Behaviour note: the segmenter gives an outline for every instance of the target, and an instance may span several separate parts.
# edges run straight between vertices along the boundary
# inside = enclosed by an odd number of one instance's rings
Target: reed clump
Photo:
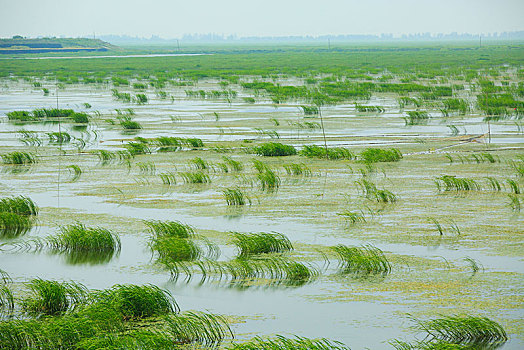
[[[222,192],[228,206],[242,206],[247,204],[251,205],[251,200],[247,194],[240,188],[238,187],[234,187],[236,188],[227,188],[224,190]]]
[[[34,279],[29,282],[30,295],[22,300],[22,309],[27,313],[33,315],[41,315],[54,316],[62,314],[73,309],[85,301],[87,294],[87,289],[81,284],[73,282],[63,282],[39,279]]]
[[[288,175],[310,177],[312,174],[312,172],[308,166],[304,163],[290,163],[292,164],[287,164],[283,166],[285,170]]]
[[[168,237],[189,238],[193,237],[195,234],[194,228],[190,225],[184,224],[179,221],[171,221],[149,220],[144,221],[151,234],[155,237]]]
[[[166,319],[168,333],[176,339],[176,343],[183,344],[199,343],[203,346],[210,347],[216,347],[228,336],[233,337],[233,334],[226,319],[222,316],[208,313],[198,312],[185,312],[171,315]]]
[[[121,316],[123,320],[133,320],[179,312],[179,308],[175,300],[169,292],[154,285],[140,285],[118,284],[108,289],[95,292],[90,296],[90,304],[99,305],[117,311]]]
[[[266,339],[257,336],[249,341],[242,343],[234,344],[227,349],[234,350],[300,350],[304,349],[315,350],[351,350],[341,343],[323,338],[319,339],[313,339],[302,337],[288,338],[277,334],[274,338]]]
[[[297,154],[297,150],[291,145],[285,145],[281,143],[271,142],[265,143],[260,145],[253,148],[253,153],[263,156],[271,156],[269,157],[278,156],[289,156]]]
[[[358,247],[351,247],[343,245],[338,245],[330,248],[337,254],[339,262],[339,273],[344,274],[354,274],[359,276],[374,275],[380,275],[385,276],[391,272],[391,265],[385,255],[379,248],[369,245]]]
[[[426,111],[408,111],[410,112],[406,112],[408,116],[403,117],[406,126],[420,125],[424,125],[428,123],[430,116]]]
[[[394,148],[388,149],[372,148],[368,148],[360,153],[359,157],[362,161],[367,163],[386,162],[396,162],[402,159],[402,153],[398,149]]]
[[[32,164],[36,163],[36,157],[32,154],[27,152],[15,151],[14,152],[6,153],[1,155],[3,163],[9,165],[25,165]]]
[[[476,348],[494,348],[502,345],[508,340],[508,336],[502,326],[496,322],[485,317],[480,317],[467,315],[465,316],[447,316],[425,321],[415,319],[416,325],[418,329],[427,333],[430,341],[442,341],[454,344]]]
[[[256,174],[257,178],[260,182],[260,186],[262,191],[273,192],[277,191],[280,186],[281,182],[280,178],[272,169],[268,168],[266,168],[263,172]]]
[[[51,237],[47,238],[48,245],[55,251],[63,253],[106,253],[112,255],[119,252],[121,248],[120,239],[118,235],[106,229],[99,227],[88,227],[80,223],[73,224],[61,227],[59,233]]]
[[[210,183],[211,179],[208,174],[207,174],[202,171],[197,171],[195,172],[183,172],[179,173],[183,180],[185,184],[203,184]]]
[[[17,237],[26,233],[33,227],[33,222],[30,217],[9,212],[0,212],[0,238],[12,238]]]
[[[238,257],[248,257],[254,255],[273,253],[280,253],[289,251],[293,249],[293,247],[288,237],[279,233],[246,233],[232,232],[233,240],[233,244],[237,246],[239,252]]]
[[[182,261],[192,261],[198,259],[203,256],[204,252],[202,250],[194,241],[187,239],[174,236],[161,236],[153,238],[149,244],[152,251],[156,253],[158,262],[168,267]]]
[[[393,203],[397,201],[398,197],[389,190],[382,189],[378,189],[374,183],[368,180],[363,178],[363,179],[356,181],[356,183],[359,187],[363,193],[368,199],[373,200],[380,203]]]
[[[167,172],[159,174],[159,176],[163,184],[169,186],[177,184],[176,175],[175,173],[171,172]]]
[[[226,262],[208,260],[198,261],[197,265],[200,269],[202,276],[202,280],[211,279],[226,280],[231,285],[242,287],[246,287],[264,281],[266,285],[271,286],[281,285],[292,286],[300,286],[310,282],[319,275],[319,271],[313,267],[304,264],[281,256],[273,255],[264,255],[247,258],[237,258]],[[177,271],[173,271],[175,279]]]
[[[435,183],[437,187],[438,191],[480,191],[481,187],[479,183],[472,179],[468,178],[459,178],[455,176],[447,175],[443,175],[436,178]]]
[[[346,159],[351,160],[356,158],[354,154],[349,150],[345,148],[337,147],[326,148],[315,145],[304,145],[303,149],[299,153],[300,155],[305,156],[309,158],[327,158],[331,160]]]
[[[0,198],[0,212],[6,212],[24,216],[36,216],[39,210],[38,206],[29,198],[24,196],[16,196],[14,197],[8,197]]]

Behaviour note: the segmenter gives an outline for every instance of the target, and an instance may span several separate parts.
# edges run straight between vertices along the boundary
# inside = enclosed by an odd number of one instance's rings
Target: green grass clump
[[[512,193],[517,194],[521,194],[521,192],[519,184],[517,181],[511,179],[507,179],[506,182],[507,182]]]
[[[293,249],[293,247],[289,239],[281,233],[246,233],[232,232],[233,242],[237,247],[239,251],[238,257],[246,257],[259,254],[274,253],[279,253],[289,251]]]
[[[105,165],[109,164],[115,160],[117,158],[116,157],[115,153],[109,151],[103,150],[98,150],[93,152],[97,153],[96,154],[99,160],[99,162],[101,165]]]
[[[511,211],[520,212],[521,210],[521,204],[520,200],[518,196],[514,194],[508,194],[509,202],[509,207],[513,210]]]
[[[379,274],[385,276],[391,272],[391,265],[381,250],[373,246],[369,245],[361,247],[350,247],[342,245],[338,245],[331,248],[337,255],[339,260],[339,272],[342,274],[371,275],[377,275]]]
[[[315,145],[304,145],[303,149],[299,153],[300,155],[305,156],[309,158],[327,158],[332,160],[347,159],[355,159],[355,155],[352,152],[345,148],[336,147],[327,149],[327,157],[326,154],[326,148]]]
[[[29,282],[30,295],[22,300],[22,309],[27,313],[33,315],[41,315],[54,316],[62,314],[74,308],[85,301],[87,294],[87,289],[81,284],[73,282],[62,282],[39,279],[34,279]]]
[[[286,286],[300,286],[310,282],[316,278],[319,274],[318,270],[312,267],[285,257],[273,255],[263,255],[246,258],[238,258],[228,261],[218,261],[206,260],[198,261],[197,265],[200,269],[202,276],[202,282],[208,279],[215,279],[228,281],[229,285],[241,287],[248,287],[252,285],[261,285],[262,281],[266,286],[274,286],[282,284]],[[181,272],[188,273],[193,273],[186,267],[174,266],[178,269],[171,269],[172,276],[176,279]]]
[[[142,154],[146,154],[151,153],[151,151],[147,144],[142,142],[128,142],[128,143],[124,145],[124,146],[131,156],[135,157],[134,156]]]
[[[260,145],[253,148],[253,153],[263,156],[285,156],[296,155],[297,153],[296,148],[291,145],[285,145],[281,143],[272,142],[268,142]]]
[[[14,111],[6,113],[8,120],[18,122],[25,122],[38,120],[31,112],[27,111]]]
[[[227,205],[230,206],[239,206],[246,205],[248,202],[251,206],[251,199],[245,194],[243,190],[237,187],[235,188],[228,188],[222,191],[223,194],[226,200]]]
[[[296,164],[298,163],[293,163],[284,165],[285,172],[289,175],[298,176],[303,176],[308,177],[312,175],[312,173],[308,166],[306,164],[302,163]]]
[[[165,172],[167,173],[163,173],[159,174],[160,179],[161,179],[163,184],[166,185],[170,186],[171,185],[175,185],[177,182],[176,178],[176,174],[172,172]]]
[[[257,174],[257,178],[260,182],[261,189],[262,191],[273,192],[277,191],[280,186],[281,182],[280,177],[272,170],[268,168],[267,168],[262,172]]]
[[[368,148],[360,153],[360,159],[364,162],[368,163],[385,162],[394,162],[398,161],[402,158],[402,154],[397,148],[386,149],[372,148]]]
[[[78,165],[73,165],[75,164],[65,167],[70,170],[72,174],[72,177],[70,181],[73,182],[77,181],[80,177],[83,171],[82,170]]]
[[[201,184],[210,183],[211,181],[209,175],[201,171],[196,171],[198,172],[183,172],[179,173],[185,183],[190,184]]]
[[[458,178],[455,176],[448,175],[444,175],[436,178],[435,183],[437,186],[438,191],[480,191],[481,187],[475,180],[467,178]]]
[[[118,116],[120,126],[124,129],[129,130],[137,130],[142,129],[142,126],[137,122],[132,120],[131,118],[132,117],[128,115]]]
[[[108,289],[96,292],[90,297],[91,301],[96,307],[97,303],[105,308],[109,308],[118,312],[124,320],[132,320],[141,319],[154,316],[159,316],[171,313],[178,312],[179,308],[171,294],[167,291],[153,285],[124,285],[118,284]]]
[[[33,223],[30,217],[10,212],[0,212],[0,238],[12,238],[17,237],[24,234],[29,231],[33,227]]]
[[[429,114],[425,111],[409,111],[408,113],[407,111],[407,116],[403,117],[406,126],[418,125],[422,125],[427,124],[430,118]]]
[[[188,139],[183,139],[183,142],[190,147],[194,149],[203,148],[204,146],[204,144],[202,140],[198,138],[186,138]]]
[[[226,156],[222,156],[224,163],[232,170],[230,171],[239,172],[243,170],[243,166],[241,162],[235,160],[230,157]]]
[[[6,212],[24,216],[35,216],[38,214],[39,208],[30,198],[22,196],[17,196],[15,197],[8,197],[0,198],[0,212]]]
[[[199,157],[195,157],[189,161],[190,165],[197,169],[198,170],[205,170],[210,168],[210,166],[209,162],[206,161]]]
[[[337,215],[344,217],[345,220],[352,225],[354,225],[360,223],[365,223],[366,219],[363,213],[361,212],[352,212],[348,210],[346,210],[340,213],[337,213]]]
[[[46,239],[49,246],[56,251],[66,253],[106,253],[111,255],[120,251],[121,246],[120,239],[117,235],[106,229],[98,227],[87,227],[81,223],[77,223],[61,227],[59,233]]]
[[[319,108],[316,106],[309,106],[303,105],[299,107],[303,110],[304,115],[318,115],[319,113]]]
[[[194,228],[189,225],[184,224],[178,221],[171,221],[149,220],[143,221],[149,229],[152,234],[156,237],[168,237],[189,238],[193,237],[195,234]]]
[[[64,143],[68,143],[70,142],[72,137],[71,136],[69,133],[65,132],[49,132],[51,133],[47,133],[49,140],[49,142],[54,143],[62,144]]]
[[[1,155],[3,163],[5,164],[14,165],[24,165],[36,163],[36,159],[35,156],[27,152],[13,151],[15,152],[6,153]]]
[[[365,179],[362,179],[355,182],[359,187],[363,193],[368,199],[373,200],[380,203],[393,203],[397,201],[398,197],[394,194],[388,190],[382,189],[378,189],[374,183],[370,181]]]
[[[228,336],[233,337],[233,333],[229,327],[227,320],[221,316],[208,313],[196,312],[185,312],[178,314],[170,315],[167,319],[167,327],[169,334],[176,338],[176,343],[183,344],[198,343],[207,347],[216,347]]]
[[[198,259],[203,255],[203,251],[196,243],[191,240],[174,236],[161,236],[159,237],[155,237],[150,241],[149,245],[151,249],[157,256],[157,261],[162,264],[168,267],[182,261],[192,261]]]
[[[153,140],[153,143],[158,147],[158,152],[174,152],[178,150],[182,147],[181,141],[179,138],[173,137],[161,136]]]
[[[509,164],[514,171],[517,176],[520,177],[524,177],[524,155],[521,155],[518,160],[514,161],[513,160],[509,162]]]
[[[311,339],[302,337],[288,338],[280,335],[276,335],[275,338],[265,339],[258,337],[246,342],[232,345],[227,349],[234,350],[302,350],[306,349],[313,350],[351,350],[341,343],[324,339]]]
[[[475,348],[494,348],[500,346],[505,343],[508,339],[506,332],[500,324],[485,317],[479,317],[467,315],[465,316],[449,316],[425,321],[421,320],[415,320],[417,324],[417,329],[427,332],[429,340],[442,341],[458,345],[469,346]]]
[[[15,299],[13,294],[9,285],[12,281],[9,275],[4,271],[0,269],[0,317],[3,317],[5,315],[11,315],[14,309],[15,305]]]
[[[80,112],[76,112],[70,115],[74,123],[82,124],[86,124],[89,123],[89,115],[86,113]]]

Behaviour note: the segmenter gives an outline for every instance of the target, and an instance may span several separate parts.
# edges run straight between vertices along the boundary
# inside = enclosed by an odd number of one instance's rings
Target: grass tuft
[[[303,176],[308,177],[312,175],[312,173],[309,167],[304,163],[298,163],[300,164],[295,163],[291,163],[283,166],[285,170],[288,175],[299,176]]]
[[[359,276],[366,275],[377,275],[379,274],[385,276],[391,272],[391,265],[383,253],[379,248],[369,245],[361,247],[350,247],[343,245],[338,245],[331,248],[337,255],[339,260],[339,272],[342,274],[354,274]]]
[[[54,236],[47,238],[48,243],[53,250],[64,253],[105,253],[113,255],[115,253],[119,252],[121,247],[120,239],[117,235],[106,229],[99,227],[87,227],[81,223],[77,223],[61,227],[59,233]]]
[[[302,350],[306,349],[313,350],[351,350],[340,342],[331,341],[323,338],[321,339],[311,339],[302,337],[288,338],[280,335],[276,335],[275,338],[269,339],[265,339],[258,337],[246,342],[238,344],[234,344],[227,349],[233,350]]]
[[[34,279],[28,283],[31,291],[30,295],[22,300],[22,308],[27,314],[34,315],[38,315],[57,316],[75,308],[77,306],[85,301],[87,294],[87,289],[81,284],[73,282],[62,282],[39,279]]]
[[[250,206],[252,204],[251,200],[244,192],[241,188],[235,187],[237,188],[228,188],[222,191],[223,194],[226,200],[227,205],[230,206],[239,206],[246,205],[248,202]]]
[[[398,161],[402,158],[402,154],[397,148],[386,149],[372,148],[368,148],[360,153],[360,159],[364,162],[368,163],[385,162],[394,162]]]
[[[369,199],[377,202],[384,203],[393,203],[397,201],[398,197],[394,194],[388,190],[382,189],[378,189],[374,183],[370,181],[365,179],[362,179],[355,182],[359,187],[364,195]]]
[[[496,322],[484,317],[479,317],[467,315],[465,316],[450,316],[424,321],[414,319],[417,324],[417,328],[428,333],[429,340],[443,341],[458,345],[471,346],[478,348],[495,347],[504,344],[508,339],[506,332],[501,325]]]
[[[350,159],[355,159],[355,155],[352,152],[345,148],[336,147],[334,148],[327,148],[327,158],[332,160],[347,159],[352,160]],[[306,157],[311,158],[326,158],[326,148],[315,145],[304,145],[303,149],[301,150],[299,154]]]
[[[23,165],[32,164],[36,163],[36,157],[31,154],[26,152],[22,152],[16,151],[14,152],[7,153],[1,155],[3,163],[5,164],[12,165]]]
[[[12,213],[24,216],[36,216],[39,210],[38,207],[30,198],[22,196],[15,197],[8,197],[0,198],[0,212],[5,212]]]
[[[183,344],[198,343],[207,347],[216,347],[228,336],[234,337],[225,318],[221,316],[208,313],[198,312],[183,312],[185,313],[170,315],[167,319],[167,328],[169,333],[176,339],[175,342],[179,344]]]
[[[184,224],[178,221],[169,221],[149,220],[143,221],[148,227],[151,233],[156,237],[168,237],[189,238],[193,237],[195,233],[194,228],[189,225]]]
[[[285,156],[296,155],[297,153],[296,148],[291,145],[285,145],[281,143],[272,142],[268,142],[260,145],[253,148],[253,153],[263,156]]]
[[[481,187],[475,180],[467,178],[458,178],[455,176],[448,175],[444,175],[436,178],[435,182],[439,191],[477,191],[481,190]]]
[[[232,232],[233,242],[237,247],[239,251],[239,257],[245,258],[254,255],[272,253],[280,253],[292,250],[293,246],[288,238],[282,234],[278,233],[246,233]]]

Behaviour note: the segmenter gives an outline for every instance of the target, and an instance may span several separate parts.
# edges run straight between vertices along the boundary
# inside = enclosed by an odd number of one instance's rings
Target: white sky
[[[485,33],[524,30],[524,0],[321,0],[315,1],[299,0],[80,0],[0,0],[0,37],[9,37],[17,34],[25,36],[85,36],[113,34],[146,37],[157,35],[164,38],[176,38],[188,33],[200,33],[235,34],[239,36],[268,36],[346,34],[372,34],[389,33],[396,34],[429,32],[434,33]]]

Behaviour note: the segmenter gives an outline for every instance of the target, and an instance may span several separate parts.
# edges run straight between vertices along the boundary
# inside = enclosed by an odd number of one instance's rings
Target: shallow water
[[[411,270],[422,273],[426,262],[442,263],[446,260],[457,269],[465,265],[463,259],[468,256],[482,263],[487,279],[503,274],[524,275],[521,252],[500,253],[488,238],[483,238],[473,230],[502,230],[501,235],[522,226],[522,217],[503,218],[508,211],[502,194],[492,200],[488,197],[455,198],[448,196],[434,197],[433,177],[454,171],[468,177],[475,166],[486,166],[478,172],[491,176],[489,165],[455,164],[443,169],[441,161],[433,165],[429,157],[443,157],[429,151],[461,140],[451,140],[447,122],[435,118],[427,125],[406,127],[393,97],[372,98],[369,105],[384,105],[389,111],[379,115],[356,113],[351,104],[323,108],[328,146],[348,146],[357,151],[368,146],[400,147],[406,156],[398,165],[383,165],[388,177],[376,176],[373,181],[400,193],[400,203],[363,226],[347,228],[337,213],[348,207],[357,210],[362,201],[354,187],[358,172],[348,171],[348,166],[359,168],[359,164],[294,158],[293,162],[307,162],[316,173],[329,173],[329,177],[314,176],[307,181],[292,182],[280,169],[279,174],[285,181],[277,194],[266,195],[254,188],[248,189],[256,203],[240,211],[227,211],[219,190],[237,183],[234,175],[212,173],[213,184],[193,187],[181,184],[167,188],[160,185],[157,176],[142,176],[152,184],[137,183],[136,162],[154,159],[158,172],[174,169],[182,171],[188,168],[187,161],[195,156],[219,160],[221,155],[204,150],[136,157],[131,170],[119,165],[100,166],[93,155],[76,153],[73,146],[64,144],[68,157],[58,157],[56,146],[39,150],[42,161],[24,173],[0,172],[0,194],[30,196],[42,209],[42,215],[50,219],[20,239],[51,234],[61,225],[74,219],[110,226],[121,235],[122,252],[105,264],[71,264],[62,256],[48,253],[0,251],[1,267],[18,282],[37,277],[78,281],[91,288],[105,288],[117,283],[151,283],[170,290],[183,310],[195,309],[245,317],[245,322],[233,325],[241,340],[256,334],[281,334],[328,338],[344,342],[353,349],[391,349],[387,341],[395,338],[414,339],[406,313],[416,313],[426,317],[438,315],[444,309],[421,298],[416,291],[374,288],[373,284],[356,280],[340,281],[331,273],[310,284],[296,288],[230,288],[222,283],[207,282],[200,286],[196,278],[188,284],[172,281],[169,273],[153,265],[147,243],[148,237],[140,220],[177,220],[195,227],[198,232],[213,233],[223,251],[222,260],[234,256],[235,250],[228,241],[228,232],[282,232],[297,246],[313,249],[341,244],[358,246],[371,243],[392,256],[422,261]],[[68,85],[65,90],[59,90],[59,107],[81,109],[82,103],[88,102],[104,115],[86,129],[99,135],[85,148],[115,150],[136,136],[147,137],[166,136],[197,137],[212,146],[214,142],[236,142],[235,148],[244,140],[272,140],[255,129],[276,130],[284,142],[300,147],[306,144],[323,144],[321,130],[296,129],[290,122],[319,121],[314,118],[301,118],[298,106],[274,106],[264,100],[251,105],[213,100],[204,101],[185,99],[183,89],[171,89],[175,102],[156,99],[150,90],[151,102],[141,107],[112,100],[110,89]],[[20,128],[44,133],[58,130],[58,125],[37,123],[14,125],[4,115],[10,111],[56,106],[55,96],[45,96],[22,83],[8,83],[9,89],[0,92],[0,149],[1,153],[24,147],[15,134]],[[491,144],[522,148],[523,142],[511,121],[491,125]],[[435,236],[426,220],[428,216],[455,217],[464,232],[463,237]],[[116,119],[115,109],[135,109],[135,117],[145,128],[136,134],[124,134],[118,125],[109,125],[104,119]],[[479,116],[452,119],[462,134],[475,135],[486,133],[486,127]],[[523,316],[522,307],[506,306],[501,316],[497,307],[481,311],[504,321]],[[64,166],[74,162],[86,170],[78,182],[70,183]],[[379,284],[402,283],[405,272],[396,264],[393,274]],[[513,330],[512,339],[503,349],[520,349],[524,343]],[[478,310],[455,299],[448,307],[472,313]],[[426,232],[431,239],[403,237],[404,232]],[[428,283],[442,278],[438,269],[428,268]],[[77,138],[83,134],[64,122],[60,127]],[[234,152],[233,157],[249,163],[252,156]],[[450,270],[447,279],[462,278],[463,271]],[[509,171],[502,162],[492,166],[499,171]],[[278,162],[287,161],[267,159],[272,166],[282,168]],[[479,284],[480,292],[493,293],[485,285]],[[509,283],[506,287],[522,291],[522,286]],[[281,121],[278,127],[269,120],[274,117]],[[488,147],[483,142],[469,147]],[[518,239],[512,238],[513,246],[518,246]],[[217,121],[213,112],[220,114]]]

